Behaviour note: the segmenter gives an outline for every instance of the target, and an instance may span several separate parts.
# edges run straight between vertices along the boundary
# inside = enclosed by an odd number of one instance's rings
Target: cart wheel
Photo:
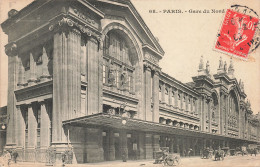
[[[181,161],[180,157],[176,157],[175,160],[176,164],[179,165]]]
[[[167,165],[172,166],[173,166],[174,162],[174,160],[175,159],[170,158],[166,159],[166,161]]]

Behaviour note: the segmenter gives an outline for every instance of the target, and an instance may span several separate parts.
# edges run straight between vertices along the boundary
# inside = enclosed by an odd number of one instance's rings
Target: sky
[[[162,71],[168,74],[184,83],[192,81],[192,76],[196,76],[200,59],[203,54],[205,64],[207,60],[209,61],[211,74],[216,74],[220,57],[229,64],[230,62],[230,56],[213,50],[217,35],[224,17],[224,13],[211,13],[212,9],[219,10],[228,9],[231,5],[236,4],[248,6],[260,14],[260,0],[249,0],[245,1],[241,0],[214,0],[210,1],[206,0],[184,0],[132,0],[132,2],[155,37],[159,39],[159,42],[165,52],[164,58],[160,61],[160,67],[162,67]],[[243,61],[239,59],[233,58],[233,62],[235,70],[235,76],[239,82],[241,78],[245,86],[245,91],[251,103],[251,108],[255,114],[260,112],[259,103],[260,105],[260,48],[250,55],[249,61]],[[0,33],[0,90],[0,106],[6,105],[7,89],[7,73],[8,59],[4,52],[4,47],[7,43],[7,36],[3,33],[1,28]],[[10,9],[14,9],[19,10],[29,4],[33,0],[0,0],[0,23],[7,19],[7,14]],[[180,10],[184,13],[163,13],[168,10],[173,11]],[[210,13],[190,13],[191,10],[195,12],[200,11],[209,10]],[[154,13],[148,12],[152,10],[161,11],[163,12]]]

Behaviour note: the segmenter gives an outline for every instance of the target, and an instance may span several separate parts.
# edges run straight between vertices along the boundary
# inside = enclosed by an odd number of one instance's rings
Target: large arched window
[[[169,91],[168,87],[165,87],[165,100],[166,104],[169,104]]]
[[[218,117],[218,98],[216,94],[217,93],[212,93],[212,98],[213,100],[211,108],[211,118],[213,122],[217,123],[219,118]]]
[[[174,87],[171,94],[171,104],[174,105],[175,105],[175,94]]]
[[[181,105],[181,96],[179,92],[178,95],[178,107],[180,110],[182,106]]]
[[[238,126],[238,118],[239,114],[238,107],[238,101],[236,96],[234,90],[231,90],[229,96],[229,101],[228,116],[229,117],[228,120],[228,124],[230,127],[237,128]]]
[[[106,35],[104,40],[103,51],[103,55],[104,59],[103,64],[103,83],[112,86],[116,87],[121,90],[132,92],[134,92],[134,79],[135,65],[137,62],[137,54],[131,41],[125,33],[119,30],[110,30]]]

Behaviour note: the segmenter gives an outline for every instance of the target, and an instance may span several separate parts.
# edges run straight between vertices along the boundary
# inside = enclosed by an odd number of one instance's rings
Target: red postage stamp
[[[218,35],[217,40],[215,45],[215,49],[219,50],[226,53],[237,56],[243,59],[247,59],[250,49],[251,46],[255,44],[255,42],[259,41],[255,41],[254,37],[257,27],[259,20],[257,17],[252,17],[252,16],[241,13],[234,10],[228,9],[226,12],[220,31]]]

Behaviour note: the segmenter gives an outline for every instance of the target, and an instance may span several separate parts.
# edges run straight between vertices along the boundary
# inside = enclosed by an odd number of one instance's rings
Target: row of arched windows
[[[162,85],[159,85],[159,101],[162,103],[171,104],[173,106],[178,106],[179,109],[183,109],[187,111],[190,111],[195,112],[196,108],[196,100],[190,96],[186,94],[176,91],[176,89],[174,88],[170,89],[170,88],[165,86],[164,91],[164,93],[163,94]]]

